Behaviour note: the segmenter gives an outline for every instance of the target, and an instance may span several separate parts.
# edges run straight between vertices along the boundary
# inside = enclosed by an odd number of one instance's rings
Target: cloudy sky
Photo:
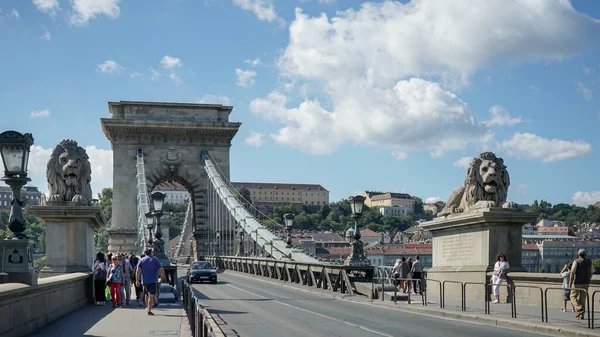
[[[53,147],[63,138],[73,138],[86,148],[93,166],[93,192],[112,185],[112,155],[110,145],[100,128],[100,118],[110,117],[106,101],[131,100],[233,104],[231,119],[243,123],[231,149],[231,179],[237,181],[318,183],[330,190],[333,201],[367,189],[410,193],[427,200],[444,199],[463,182],[470,159],[487,149],[503,157],[511,174],[510,200],[527,204],[536,199],[585,205],[600,200],[600,181],[598,177],[600,141],[600,1],[573,0],[401,1],[305,0],[1,0],[0,5],[0,128],[34,133],[35,143],[29,168],[35,185],[46,191],[45,164]]]

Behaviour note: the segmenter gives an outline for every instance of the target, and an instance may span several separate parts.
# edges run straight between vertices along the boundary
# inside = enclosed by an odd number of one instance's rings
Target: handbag
[[[111,301],[110,290],[108,286],[106,286],[105,291],[105,295],[106,301]]]

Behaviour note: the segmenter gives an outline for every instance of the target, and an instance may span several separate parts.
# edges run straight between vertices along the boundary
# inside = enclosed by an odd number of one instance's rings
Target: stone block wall
[[[39,329],[52,321],[87,304],[92,296],[92,281],[91,276],[84,273],[74,273],[40,279],[37,286],[30,286],[16,283],[0,284],[0,333],[1,337],[21,337]]]

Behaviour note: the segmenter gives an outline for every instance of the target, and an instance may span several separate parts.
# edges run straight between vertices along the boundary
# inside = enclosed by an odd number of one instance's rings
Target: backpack
[[[96,272],[94,276],[94,280],[101,280],[105,281],[106,279],[106,262],[104,262],[104,269],[102,269]]]

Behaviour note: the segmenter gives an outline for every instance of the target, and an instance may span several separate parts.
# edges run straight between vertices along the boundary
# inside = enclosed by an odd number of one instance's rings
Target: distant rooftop
[[[405,193],[398,193],[386,192],[386,193],[374,195],[371,198],[372,201],[382,200],[393,199],[413,199],[415,198],[410,195]]]
[[[241,182],[232,182],[232,184],[237,191],[242,188],[253,189],[271,189],[294,190],[304,190],[325,191],[330,192],[322,186],[317,184],[305,184],[283,183],[273,183]]]

